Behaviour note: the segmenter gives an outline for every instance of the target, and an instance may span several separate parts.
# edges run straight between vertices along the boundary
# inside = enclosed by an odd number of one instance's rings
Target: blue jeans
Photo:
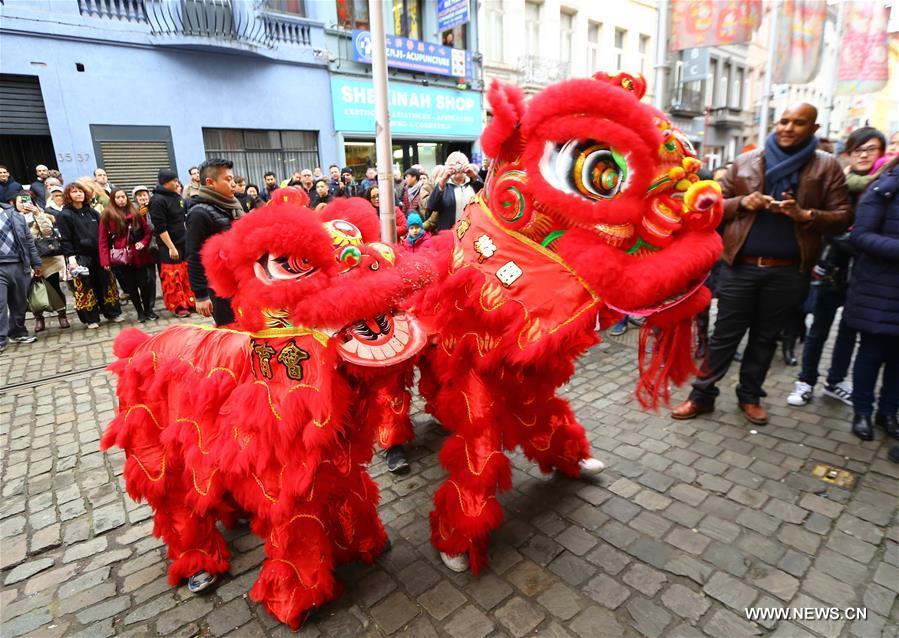
[[[28,332],[24,322],[27,308],[27,296],[31,278],[22,263],[18,262],[0,264],[0,345],[5,345],[10,337],[18,337],[27,336]]]
[[[802,368],[798,379],[814,387],[818,379],[818,368],[824,346],[829,334],[837,311],[845,303],[845,291],[835,291],[819,288],[816,292],[816,299],[813,311],[813,323],[806,337],[802,357]],[[857,331],[847,325],[845,321],[841,319],[833,350],[831,364],[826,381],[827,385],[834,385],[844,380],[847,375],[855,346]]]
[[[879,399],[878,412],[887,416],[895,416],[899,407],[899,336],[882,335],[860,332],[861,337],[853,371],[853,407],[856,415],[870,416],[873,412],[875,386],[881,367],[883,368],[883,376]]]

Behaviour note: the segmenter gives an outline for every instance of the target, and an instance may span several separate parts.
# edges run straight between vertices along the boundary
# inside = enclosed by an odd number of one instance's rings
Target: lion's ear
[[[486,155],[495,159],[510,161],[519,155],[523,144],[520,125],[526,109],[524,99],[524,93],[519,87],[494,80],[491,84],[488,91],[488,99],[492,112],[492,119],[483,132],[481,139],[481,145]]]
[[[238,292],[238,282],[235,276],[235,266],[232,262],[230,251],[231,243],[237,241],[234,228],[228,231],[214,236],[208,239],[202,248],[201,255],[204,268],[211,287],[219,297],[231,298]]]

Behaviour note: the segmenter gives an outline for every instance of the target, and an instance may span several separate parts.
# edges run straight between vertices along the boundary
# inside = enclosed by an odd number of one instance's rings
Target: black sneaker
[[[888,454],[888,458],[895,463],[899,463],[899,445],[895,445],[889,449]]]
[[[386,457],[389,471],[393,473],[404,474],[408,472],[410,467],[405,455],[402,445],[396,445],[389,448],[386,453]]]
[[[154,312],[149,310],[146,314],[146,319],[155,321],[159,319],[158,315]]]
[[[899,422],[896,415],[888,415],[878,412],[875,416],[874,422],[876,426],[883,428],[888,436],[899,440]]]
[[[205,590],[214,584],[217,580],[217,576],[204,571],[200,571],[191,576],[188,581],[188,590],[192,593],[197,594]]]

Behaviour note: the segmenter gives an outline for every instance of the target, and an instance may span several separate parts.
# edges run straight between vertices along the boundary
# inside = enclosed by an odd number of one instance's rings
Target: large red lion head
[[[409,358],[423,346],[426,337],[416,321],[396,310],[403,298],[428,283],[434,277],[429,262],[399,255],[392,246],[379,241],[378,215],[367,201],[358,198],[339,199],[319,213],[308,209],[306,195],[288,187],[274,192],[270,203],[235,222],[231,230],[209,239],[203,249],[202,258],[211,286],[218,295],[231,298],[238,328],[254,333],[302,327],[315,329],[336,338],[341,358],[362,366],[386,366]]]
[[[618,312],[649,317],[650,327],[679,326],[679,346],[689,325],[686,320],[709,303],[709,292],[702,284],[720,254],[722,245],[715,228],[720,223],[724,203],[717,183],[698,179],[700,163],[690,142],[658,110],[640,101],[647,89],[644,79],[625,74],[596,74],[592,79],[576,79],[552,85],[526,102],[519,87],[493,82],[488,93],[494,116],[481,138],[483,149],[494,161],[483,199],[500,222],[559,254],[598,295],[607,306]],[[680,382],[693,367],[688,355],[678,367],[666,361],[664,376]]]

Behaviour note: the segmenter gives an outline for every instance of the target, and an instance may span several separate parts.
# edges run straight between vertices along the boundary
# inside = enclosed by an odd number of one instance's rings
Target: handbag
[[[41,278],[33,278],[29,286],[27,298],[27,304],[30,311],[35,315],[42,314],[46,312],[53,313],[66,308],[65,301],[60,299],[59,295],[53,289],[52,299],[50,291],[52,287],[47,285],[46,281]]]
[[[130,241],[131,225],[129,224],[126,234],[126,244],[125,248],[114,248],[114,236],[110,235],[110,246],[113,246],[109,250],[109,261],[112,266],[123,266],[130,265],[133,259],[133,253]]]
[[[63,250],[61,244],[61,238],[58,230],[54,227],[52,236],[46,237],[41,236],[34,240],[35,246],[40,257],[45,258],[59,256],[63,254]]]

